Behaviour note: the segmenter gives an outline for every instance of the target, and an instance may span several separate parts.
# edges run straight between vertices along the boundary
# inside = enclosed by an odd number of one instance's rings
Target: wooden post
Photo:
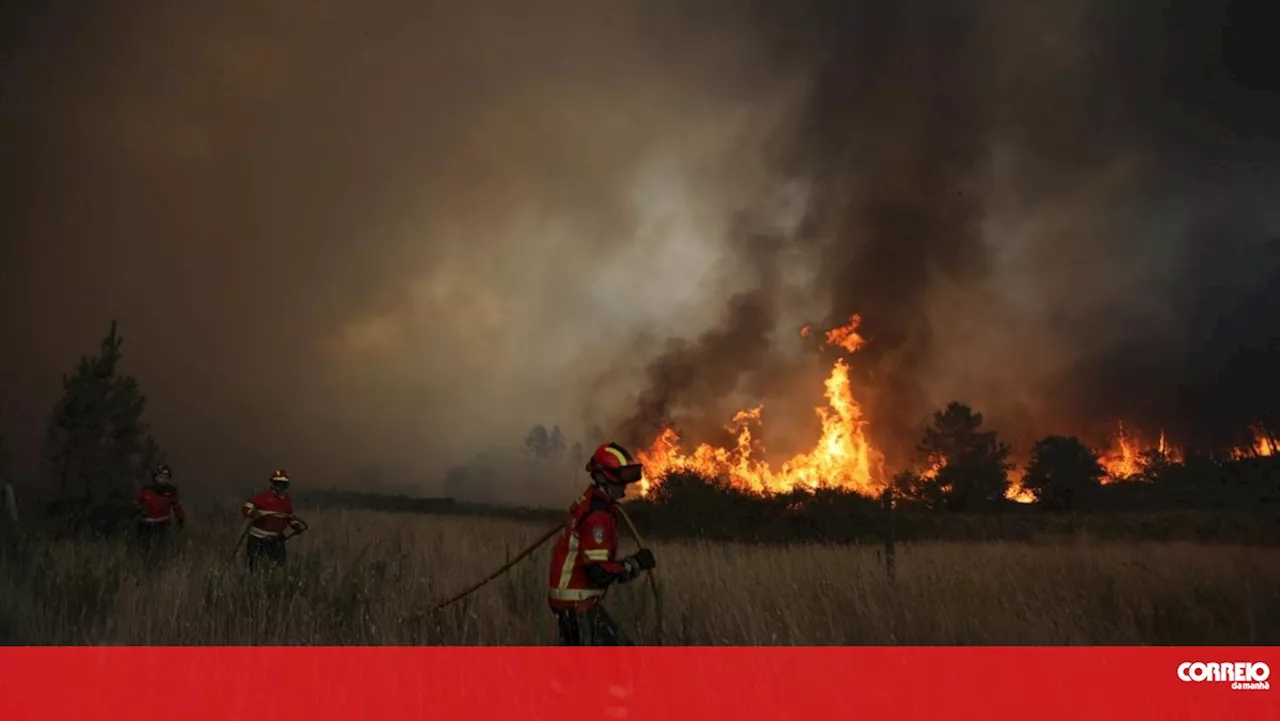
[[[887,487],[882,495],[885,523],[885,557],[887,578],[890,584],[894,584],[896,579],[896,565],[893,510],[894,502],[892,487]]]

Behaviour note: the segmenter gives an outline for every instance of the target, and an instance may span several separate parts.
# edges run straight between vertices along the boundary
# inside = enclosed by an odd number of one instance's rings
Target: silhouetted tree
[[[579,441],[573,444],[570,451],[570,460],[573,466],[577,467],[583,464],[585,460],[583,444]]]
[[[1076,437],[1049,436],[1036,442],[1031,454],[1031,458],[1021,483],[1024,488],[1033,494],[1039,504],[1048,509],[1069,510],[1080,508],[1095,500],[1105,472],[1096,453]]]
[[[913,502],[929,508],[941,508],[945,499],[943,492],[934,481],[933,477],[928,477],[911,470],[903,470],[892,477],[891,484],[898,499],[902,501]]]
[[[118,333],[117,324],[113,321],[97,355],[81,357],[73,373],[63,376],[64,396],[54,407],[46,434],[43,455],[57,490],[56,510],[70,515],[72,520],[85,520],[86,514],[108,519],[112,516],[104,506],[126,502],[132,487],[159,455],[159,449],[142,418],[146,402],[135,377],[117,374],[123,340]]]
[[[559,426],[555,425],[549,435],[547,442],[547,454],[550,459],[557,461],[563,459],[566,448],[566,443],[562,432]]]
[[[994,431],[981,431],[983,417],[964,404],[952,402],[943,410],[934,413],[932,426],[927,429],[918,450],[936,472],[921,480],[918,499],[934,503],[940,502],[948,510],[977,510],[1002,506],[1009,487],[1008,472],[1010,447],[999,441]]]
[[[1158,452],[1144,454],[1141,462],[1142,470],[1137,479],[1150,485],[1148,499],[1158,505],[1190,503],[1196,505],[1198,501],[1204,501],[1203,492],[1222,485],[1223,477],[1222,468],[1210,458],[1192,449],[1182,462],[1176,463]]]
[[[550,442],[550,436],[546,428],[541,424],[535,424],[526,435],[524,441],[524,449],[526,454],[531,458],[535,460],[543,460],[547,458],[549,454]]]

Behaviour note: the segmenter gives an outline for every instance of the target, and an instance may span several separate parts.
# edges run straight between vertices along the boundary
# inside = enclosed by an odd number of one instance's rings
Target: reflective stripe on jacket
[[[572,506],[563,531],[557,541],[552,553],[549,574],[548,601],[553,608],[572,608],[579,609],[595,605],[606,593],[606,588],[593,583],[587,567],[597,565],[612,574],[621,574],[624,566],[615,559],[617,544],[615,502],[592,484]]]

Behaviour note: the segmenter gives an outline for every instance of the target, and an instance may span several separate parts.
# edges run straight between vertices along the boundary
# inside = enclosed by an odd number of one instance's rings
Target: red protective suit
[[[242,515],[253,519],[248,532],[250,537],[262,539],[278,539],[292,524],[294,509],[290,497],[286,494],[277,493],[273,490],[266,490],[256,495],[242,506]]]
[[[552,608],[582,610],[594,607],[605,594],[609,584],[628,576],[628,570],[617,558],[617,525],[615,502],[594,485],[587,489],[571,508],[565,526],[552,552],[549,577],[549,602]]]
[[[142,489],[134,500],[134,505],[140,512],[139,523],[145,525],[168,525],[176,518],[180,526],[185,522],[185,512],[180,500],[176,487],[168,484],[154,484]]]

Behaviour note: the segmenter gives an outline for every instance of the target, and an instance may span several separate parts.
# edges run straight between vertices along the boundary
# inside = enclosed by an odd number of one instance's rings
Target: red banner
[[[354,721],[361,719],[562,719],[678,721],[682,719],[921,719],[951,721],[966,719],[1070,720],[1229,719],[1243,721],[1280,718],[1280,690],[1271,689],[1270,669],[1280,664],[1280,654],[1273,648],[590,648],[91,648],[11,648],[0,650],[0,720],[180,718],[186,720],[276,719]]]

